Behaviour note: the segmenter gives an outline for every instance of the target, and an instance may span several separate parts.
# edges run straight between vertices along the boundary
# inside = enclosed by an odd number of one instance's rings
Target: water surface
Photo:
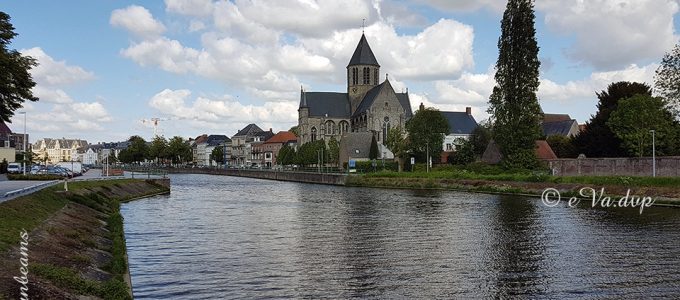
[[[680,209],[649,208],[641,216],[637,209],[597,209],[584,205],[578,208],[543,206],[540,200],[531,198],[451,192],[350,188],[206,175],[173,175],[171,194],[123,204],[122,209],[135,299],[319,298],[505,298],[518,296],[524,298],[619,298],[680,297]]]

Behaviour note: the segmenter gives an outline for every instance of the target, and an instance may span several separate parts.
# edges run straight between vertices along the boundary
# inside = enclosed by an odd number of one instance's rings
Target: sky
[[[81,138],[91,143],[121,141],[138,134],[148,140],[153,137],[152,118],[159,118],[158,133],[167,136],[195,137],[202,134],[223,134],[231,136],[251,122],[266,130],[287,130],[297,123],[300,90],[346,92],[346,67],[363,31],[381,66],[381,78],[388,76],[397,93],[408,89],[414,109],[422,103],[446,111],[463,111],[470,106],[478,122],[488,118],[487,103],[494,84],[494,66],[498,55],[497,44],[505,1],[497,0],[236,0],[232,1],[190,0],[143,1],[83,0],[54,1],[5,1],[0,9],[9,14],[17,36],[9,47],[37,59],[39,66],[30,71],[37,84],[33,92],[41,101],[25,103],[26,127],[32,141],[42,138]],[[661,58],[678,42],[680,0],[536,0],[535,5],[537,38],[541,63],[539,101],[545,113],[566,113],[584,124],[596,111],[597,93],[618,80],[652,83]],[[23,132],[24,115],[17,114],[9,125],[14,132]]]

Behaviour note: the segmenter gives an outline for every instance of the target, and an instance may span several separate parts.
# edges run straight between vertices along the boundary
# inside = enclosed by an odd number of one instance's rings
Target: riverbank
[[[118,180],[69,182],[69,192],[64,192],[61,184],[15,199],[0,204],[0,299],[21,299],[21,289],[24,285],[12,278],[18,277],[20,282],[24,270],[28,271],[27,293],[30,298],[55,299],[76,299],[85,296],[89,299],[131,299],[132,295],[128,272],[125,241],[123,234],[123,220],[120,214],[120,202],[169,192],[169,180],[141,180],[124,179]],[[28,237],[27,242],[21,244],[23,229]],[[20,269],[25,262],[29,269]],[[20,260],[25,252],[27,260]]]
[[[449,172],[427,173],[422,172],[411,173],[379,172],[379,173],[351,176],[347,180],[346,185],[356,187],[390,188],[409,189],[434,189],[499,194],[511,194],[535,197],[540,197],[547,188],[557,189],[562,197],[579,196],[579,191],[583,188],[592,188],[599,192],[604,187],[605,196],[618,197],[625,196],[630,188],[630,195],[652,197],[659,204],[680,207],[680,184],[676,183],[680,178],[606,177],[557,177],[541,175],[511,175],[507,174],[497,175],[473,175],[469,174],[463,178],[454,173]]]

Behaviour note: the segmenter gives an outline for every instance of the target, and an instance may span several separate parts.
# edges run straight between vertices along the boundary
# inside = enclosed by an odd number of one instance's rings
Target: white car
[[[21,164],[17,163],[9,163],[7,168],[7,172],[11,174],[18,174],[22,172]]]

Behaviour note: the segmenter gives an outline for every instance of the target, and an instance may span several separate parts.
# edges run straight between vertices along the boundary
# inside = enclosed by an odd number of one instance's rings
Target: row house
[[[65,139],[67,138],[57,139],[45,138],[38,141],[33,145],[33,149],[39,160],[43,160],[52,164],[67,161],[77,161],[79,157],[78,150],[87,147],[88,145],[87,141],[78,139]]]
[[[235,167],[244,167],[259,166],[260,157],[263,153],[253,153],[253,147],[263,143],[274,135],[271,129],[268,131],[263,131],[261,128],[254,124],[249,124],[233,136],[231,140],[231,154],[229,164]]]
[[[253,146],[253,153],[257,155],[257,160],[253,163],[266,168],[271,168],[277,164],[277,157],[281,148],[286,145],[295,147],[297,141],[297,137],[294,133],[287,131],[281,131],[264,142]]]
[[[211,155],[214,149],[218,147],[225,147],[226,143],[231,140],[225,135],[205,135],[205,134],[198,137],[194,140],[192,144],[193,158],[194,164],[200,166],[209,166],[216,165],[215,159],[212,159]]]

